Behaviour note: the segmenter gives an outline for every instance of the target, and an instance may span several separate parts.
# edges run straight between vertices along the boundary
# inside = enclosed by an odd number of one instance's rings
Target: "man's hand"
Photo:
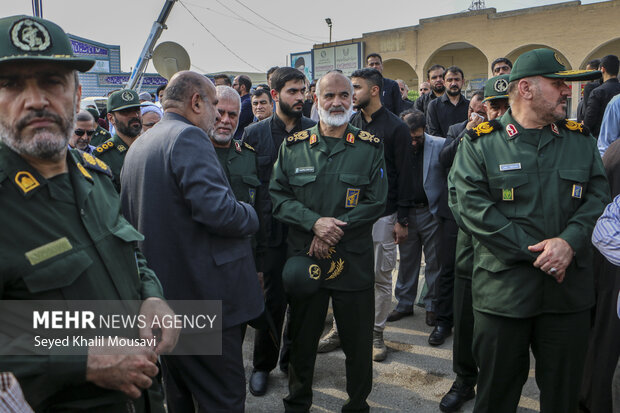
[[[317,257],[319,259],[326,259],[329,255],[329,251],[330,245],[325,242],[319,238],[315,235],[313,238],[309,251],[309,255]]]
[[[157,359],[155,352],[145,347],[139,348],[116,347],[106,346],[104,347],[89,347],[87,359],[86,380],[102,388],[121,391],[130,397],[136,399],[140,397],[143,389],[149,388],[152,383],[151,378],[158,374]]]
[[[563,238],[546,239],[532,246],[528,246],[528,250],[534,252],[542,252],[533,264],[535,268],[539,268],[544,272],[554,277],[558,283],[562,282],[565,276],[567,268],[570,264],[574,255],[572,247]]]
[[[399,244],[406,241],[408,236],[408,227],[404,226],[397,222],[394,227],[393,236],[394,236],[394,240],[396,244]]]
[[[314,224],[312,228],[314,234],[322,240],[327,243],[331,246],[335,246],[340,240],[344,234],[344,231],[339,227],[343,227],[347,225],[347,223],[332,217],[322,217],[317,220]]]
[[[161,327],[161,329],[154,330],[151,328],[153,320],[156,316],[161,320],[163,316],[167,315],[173,317],[175,314],[165,301],[159,298],[154,297],[150,297],[143,302],[140,310],[140,314],[146,316],[146,326],[139,330],[140,338],[147,339],[158,338],[157,345],[154,350],[157,355],[171,352],[174,348],[177,342],[180,333],[180,329],[171,327],[169,328]]]
[[[473,112],[471,117],[470,118],[470,119],[466,125],[466,130],[470,130],[477,126],[481,123],[485,121],[485,120],[486,119],[481,116],[474,112]]]

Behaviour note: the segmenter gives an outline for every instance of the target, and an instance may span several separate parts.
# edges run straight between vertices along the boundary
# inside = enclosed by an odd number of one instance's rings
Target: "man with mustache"
[[[289,67],[276,68],[267,74],[272,88],[270,92],[277,108],[271,117],[250,125],[244,131],[243,141],[255,148],[259,166],[258,175],[263,189],[268,193],[268,186],[274,164],[277,158],[279,148],[286,137],[313,126],[315,122],[302,115],[305,86],[305,75],[295,68]],[[266,308],[274,322],[278,339],[275,343],[267,330],[257,330],[255,335],[253,357],[253,370],[249,382],[249,389],[252,395],[261,396],[267,393],[269,374],[277,365],[280,347],[279,338],[282,332],[287,303],[282,283],[282,272],[287,256],[286,234],[288,230],[287,225],[272,217],[265,224],[268,236],[265,253],[263,273],[265,302]],[[283,372],[288,370],[288,354],[285,348],[287,339],[285,332],[280,367]]]
[[[59,26],[47,20],[26,16],[12,16],[0,19],[0,206],[2,213],[0,237],[0,300],[61,300],[68,309],[76,304],[68,300],[110,301],[142,299],[141,315],[161,318],[173,315],[164,301],[161,285],[136,246],[137,241],[145,238],[121,216],[119,198],[110,180],[111,173],[107,165],[87,153],[67,149],[80,103],[81,91],[77,71],[86,72],[94,65],[94,60],[74,56],[69,38]],[[21,383],[26,399],[35,411],[83,411],[109,413],[124,411],[147,412],[164,412],[163,395],[158,375],[157,356],[173,349],[178,333],[164,327],[161,342],[154,348],[143,347],[114,353],[104,346],[88,348],[88,354],[49,353],[40,355],[7,355],[4,340],[0,360],[0,371],[12,371]],[[142,332],[149,337],[153,336],[152,330]],[[5,322],[1,335],[6,339]]]
[[[463,121],[467,119],[469,105],[469,101],[460,93],[464,84],[464,78],[463,71],[459,68],[455,66],[450,66],[445,72],[443,77],[446,90],[445,94],[439,98],[430,102],[426,111],[427,121],[427,134],[434,136],[446,137],[450,126]]]
[[[308,255],[317,259],[329,258],[335,249],[340,258],[342,266],[338,272],[329,277],[320,275],[320,286],[315,293],[307,297],[289,296],[290,326],[289,394],[284,400],[285,412],[307,412],[312,404],[312,381],[318,343],[331,297],[343,351],[346,357],[346,389],[349,397],[342,411],[369,412],[369,406],[366,399],[372,388],[372,344],[374,317],[374,276],[372,226],[385,210],[387,195],[387,184],[382,140],[351,125],[348,121],[351,115],[353,88],[350,80],[340,72],[329,72],[320,79],[316,87],[320,120],[316,126],[287,137],[280,148],[270,185],[274,216],[288,225],[289,255]],[[307,269],[299,276],[307,277]]]
[[[449,177],[450,206],[460,227],[473,238],[472,305],[474,310],[473,355],[479,367],[474,413],[515,412],[530,369],[530,347],[536,360],[536,379],[540,392],[540,412],[577,412],[594,295],[591,236],[594,225],[610,198],[605,171],[594,140],[582,124],[564,119],[570,90],[564,80],[587,80],[600,76],[598,71],[568,71],[552,49],[535,49],[521,55],[514,64],[507,89],[510,108],[501,118],[480,124],[469,132],[460,144]]]
[[[95,149],[91,144],[90,146],[91,137],[96,133],[95,119],[88,111],[82,110],[76,116],[76,126],[69,141],[69,147],[81,150],[86,152],[92,154]]]
[[[430,90],[423,94],[421,89],[421,96],[414,102],[415,109],[419,110],[425,113],[430,102],[444,95],[445,91],[444,81],[445,67],[437,64],[430,67],[427,71],[427,82],[424,82],[421,87],[425,84],[429,85]]]
[[[109,122],[114,126],[115,132],[114,136],[96,148],[94,155],[109,165],[112,171],[114,184],[120,194],[120,174],[126,154],[129,148],[142,132],[142,126],[141,103],[138,95],[134,90],[128,89],[124,89],[112,93],[108,99],[107,104],[107,117]]]
[[[251,100],[253,113],[257,120],[261,121],[270,117],[273,113],[273,101],[269,90],[260,88],[257,88],[252,94]]]

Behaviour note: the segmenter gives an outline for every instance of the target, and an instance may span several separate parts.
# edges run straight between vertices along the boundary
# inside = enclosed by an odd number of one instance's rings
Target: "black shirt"
[[[427,121],[426,130],[429,135],[442,137],[446,137],[450,126],[463,121],[467,119],[469,104],[469,100],[460,94],[457,105],[453,105],[446,91],[443,96],[430,102],[426,112],[426,119]]]
[[[407,206],[412,208],[419,207],[423,205],[428,205],[428,200],[423,185],[423,175],[424,153],[424,149],[423,145],[415,152],[413,146],[411,146],[411,169],[412,179],[410,180],[411,184],[411,191],[410,198],[403,203],[403,206]]]
[[[424,113],[426,113],[427,108],[430,102],[436,99],[438,95],[435,95],[432,91],[419,97],[414,103],[415,109],[422,111]]]
[[[271,118],[271,131],[275,149],[276,153],[274,159],[277,159],[277,152],[285,138],[295,133],[303,130],[301,124],[301,117],[297,120],[293,128],[289,131],[286,130],[286,126],[284,122],[274,113]]]
[[[410,174],[410,170],[404,170],[402,152],[410,145],[411,139],[408,127],[402,120],[382,106],[382,107],[372,114],[370,123],[366,121],[362,111],[358,111],[352,118],[350,122],[352,125],[370,133],[382,139],[384,144],[384,155],[388,180],[388,194],[385,215],[391,214],[397,211],[397,202],[409,193],[409,187],[403,183],[403,178]]]

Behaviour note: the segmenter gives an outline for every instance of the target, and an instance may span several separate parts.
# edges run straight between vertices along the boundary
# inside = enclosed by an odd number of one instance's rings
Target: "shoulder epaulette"
[[[95,149],[98,154],[101,154],[106,152],[114,147],[114,142],[113,142],[110,140],[108,140],[101,144]]]
[[[82,151],[77,151],[82,161],[83,166],[89,169],[108,175],[109,177],[113,177],[110,167],[104,162],[90,154]]]
[[[256,152],[256,151],[252,146],[247,143],[244,142],[243,145],[245,148],[250,150],[254,152]]]
[[[566,119],[556,123],[556,126],[557,125],[567,130],[580,132],[582,134],[588,136],[590,136],[590,132],[588,128],[584,125],[578,122],[571,120]]]
[[[306,130],[295,133],[286,139],[287,145],[290,145],[308,139],[310,133]]]
[[[373,145],[375,146],[379,146],[382,140],[374,135],[373,135],[366,131],[360,130],[357,136],[360,140]]]
[[[494,131],[498,130],[502,128],[502,126],[500,122],[496,120],[493,120],[481,123],[472,129],[467,130],[466,134],[470,137],[471,140],[475,140],[482,136],[489,134]]]

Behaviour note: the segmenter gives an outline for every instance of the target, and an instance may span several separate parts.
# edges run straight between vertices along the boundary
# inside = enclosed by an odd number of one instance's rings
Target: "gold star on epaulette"
[[[373,144],[375,146],[379,146],[380,142],[381,144],[381,139],[373,135],[366,131],[360,131],[357,137],[361,140],[367,143]]]
[[[308,139],[310,133],[306,130],[295,133],[287,138],[287,145],[288,145],[302,141]]]

